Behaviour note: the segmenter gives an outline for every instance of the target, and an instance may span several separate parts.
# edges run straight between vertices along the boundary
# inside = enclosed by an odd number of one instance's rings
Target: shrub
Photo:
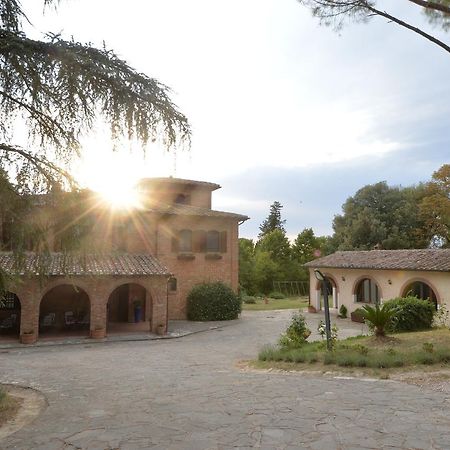
[[[379,337],[381,336],[385,336],[386,332],[386,329],[390,324],[395,313],[395,310],[384,304],[381,306],[377,303],[374,307],[367,305],[363,307],[364,315],[365,320],[373,327],[375,335]]]
[[[450,326],[449,316],[449,312],[445,304],[442,304],[435,313],[434,315],[433,326],[442,328],[446,328]]]
[[[339,309],[339,313],[338,317],[341,318],[347,318],[348,311],[346,306],[345,305],[341,305]]]
[[[244,297],[243,298],[243,302],[246,304],[256,304],[256,298],[252,296],[246,296]]]
[[[389,330],[393,332],[406,331],[414,331],[426,329],[430,329],[433,323],[434,305],[427,300],[423,300],[416,297],[409,296],[404,298],[396,298],[388,301],[383,305],[388,308],[395,311],[394,317],[389,326]]]
[[[291,347],[296,348],[300,347],[304,345],[311,332],[306,325],[306,320],[304,315],[300,313],[294,313],[292,316],[291,322],[287,329],[286,328],[286,333],[281,335],[279,342],[280,346],[285,347]]]
[[[204,321],[225,320],[229,320],[236,319],[241,311],[241,301],[231,288],[220,282],[206,283],[194,286],[187,296],[187,314],[188,320]]]
[[[277,299],[285,299],[286,297],[283,293],[279,292],[272,292],[268,295],[270,298]]]

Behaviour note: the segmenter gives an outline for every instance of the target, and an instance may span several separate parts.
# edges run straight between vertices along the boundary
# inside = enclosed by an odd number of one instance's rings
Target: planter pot
[[[36,335],[33,333],[29,333],[31,334],[23,334],[20,336],[20,340],[22,344],[27,344],[27,345],[35,343],[37,339]]]
[[[350,315],[351,316],[351,320],[354,322],[360,323],[364,323],[365,322],[364,317],[359,314],[356,314],[352,312]]]
[[[96,330],[91,330],[90,335],[91,338],[94,339],[101,339],[105,338],[106,334],[106,330],[104,329],[94,329]]]
[[[312,305],[308,305],[308,312],[311,313],[317,313],[317,312],[316,308]]]
[[[163,325],[158,325],[156,329],[156,334],[161,336],[165,334],[165,326]]]
[[[138,306],[134,308],[134,322],[137,323],[141,321],[142,319],[142,307]]]

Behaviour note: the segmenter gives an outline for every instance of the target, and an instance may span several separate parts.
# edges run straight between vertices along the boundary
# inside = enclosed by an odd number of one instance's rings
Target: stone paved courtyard
[[[262,344],[274,342],[289,320],[290,311],[244,312],[243,319],[223,328],[195,334],[178,339],[46,347],[3,350],[0,354],[0,381],[31,386],[39,390],[47,397],[49,406],[33,423],[0,442],[0,449],[66,450],[159,449],[300,449],[450,449],[450,399],[442,393],[397,382],[347,379],[289,373],[242,372],[234,366],[238,360],[253,358]],[[342,320],[339,324],[343,335],[360,334],[361,326]],[[318,322],[315,315],[309,321]]]

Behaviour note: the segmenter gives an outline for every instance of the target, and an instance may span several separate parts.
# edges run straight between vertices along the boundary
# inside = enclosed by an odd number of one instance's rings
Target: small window
[[[179,251],[182,252],[192,252],[192,231],[190,230],[181,230],[179,234]]]
[[[190,203],[190,197],[187,195],[183,194],[179,194],[175,199],[175,203],[178,204],[189,205]]]
[[[171,277],[169,280],[168,285],[169,292],[173,292],[177,291],[177,279],[175,277]]]
[[[206,248],[207,246],[207,252],[219,252],[220,248],[220,235],[218,231],[208,231],[207,236],[207,243]]]

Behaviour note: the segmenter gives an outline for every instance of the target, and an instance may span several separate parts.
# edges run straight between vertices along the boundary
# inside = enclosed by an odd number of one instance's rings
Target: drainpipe
[[[169,304],[169,284],[170,278],[174,275],[170,275],[167,279],[166,286],[166,334],[168,331],[168,324],[169,318],[168,320]]]

